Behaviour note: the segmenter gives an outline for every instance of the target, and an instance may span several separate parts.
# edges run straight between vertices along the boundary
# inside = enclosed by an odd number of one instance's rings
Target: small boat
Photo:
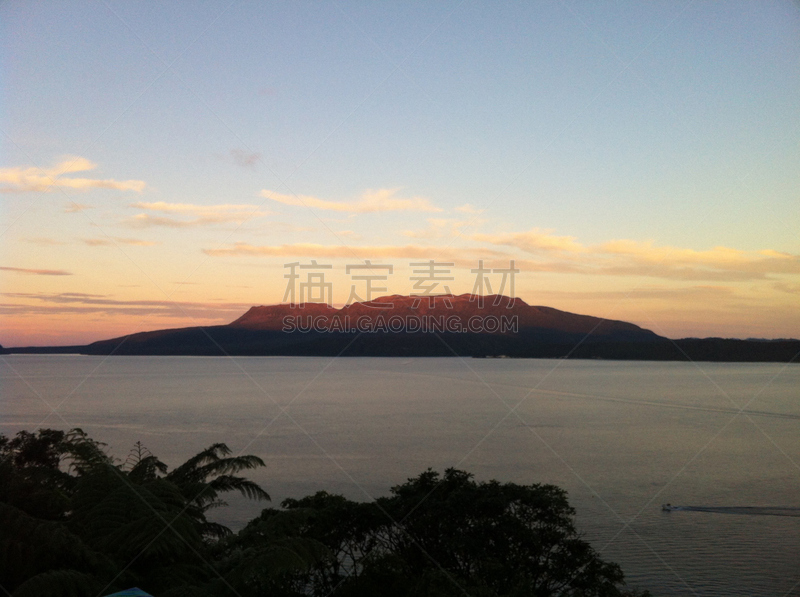
[[[670,504],[671,503],[665,503],[667,504],[662,504],[662,511],[666,511],[668,512],[673,510],[675,509],[677,509]]]

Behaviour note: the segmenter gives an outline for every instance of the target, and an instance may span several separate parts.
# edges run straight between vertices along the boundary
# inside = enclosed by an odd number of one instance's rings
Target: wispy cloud
[[[74,275],[70,272],[63,270],[35,269],[0,266],[0,270],[24,274],[32,275],[55,276],[63,276]]]
[[[150,212],[171,214],[167,216],[153,215],[149,213],[140,213],[127,220],[128,225],[140,228],[157,226],[177,228],[185,228],[224,223],[240,223],[252,217],[258,217],[270,214],[261,210],[256,205],[240,204],[205,205],[158,202],[137,202],[130,206]]]
[[[796,294],[800,295],[800,284],[795,284],[778,282],[774,284],[774,288],[782,292],[792,294]]]
[[[26,242],[42,246],[51,246],[64,245],[69,244],[64,241],[61,241],[54,239],[46,237],[37,237],[35,238],[24,239]]]
[[[399,189],[390,189],[368,190],[356,201],[333,201],[305,195],[285,195],[267,189],[261,191],[261,196],[283,204],[294,206],[302,206],[324,210],[351,213],[368,213],[398,211],[436,212],[442,211],[442,209],[432,205],[428,199],[421,197],[403,198],[397,196]]]
[[[65,207],[64,210],[67,213],[78,213],[93,208],[93,206],[72,202]]]
[[[345,247],[340,245],[324,245],[308,243],[301,243],[266,246],[255,246],[248,243],[240,242],[230,247],[214,249],[205,249],[203,252],[211,256],[278,256],[312,258],[377,259],[386,258],[407,258],[421,260],[445,260],[464,263],[469,259],[480,258],[505,257],[504,253],[487,249],[444,248],[415,245],[405,245],[401,246],[381,245]]]
[[[800,256],[770,251],[745,251],[721,246],[706,250],[698,250],[665,246],[659,247],[649,242],[641,242],[626,240],[617,240],[594,247],[593,252],[608,262],[618,262],[605,265],[611,274],[614,270],[624,273],[630,272],[648,275],[647,271],[652,270],[658,275],[675,278],[701,280],[748,279],[763,279],[773,274],[800,274]]]
[[[555,236],[552,230],[542,230],[535,228],[525,232],[498,234],[475,234],[470,237],[480,242],[487,242],[492,244],[509,246],[517,248],[530,253],[550,252],[554,251],[563,252],[583,253],[587,250],[571,236]]]
[[[727,297],[733,297],[735,293],[734,289],[726,286],[709,286],[697,285],[695,286],[665,287],[640,287],[627,290],[616,290],[610,291],[598,290],[576,291],[538,290],[537,294],[543,297],[560,300],[566,299],[595,301],[600,300],[611,300],[615,301],[630,299],[635,301],[646,300],[672,300],[678,298],[684,300],[709,301],[720,300]]]
[[[141,192],[146,186],[144,181],[136,180],[120,181],[113,179],[77,178],[63,176],[70,173],[90,171],[97,168],[97,164],[81,157],[69,157],[54,167],[46,169],[27,167],[0,168],[0,192],[7,193],[40,192],[49,192],[58,187],[68,188],[79,191],[83,191],[94,188],[102,188],[129,191]]]
[[[610,241],[596,245],[583,245],[572,236],[558,236],[549,230],[533,229],[525,232],[501,234],[475,234],[469,237],[476,241],[519,249],[531,255],[552,260],[555,264],[562,263],[565,272],[577,272],[599,275],[654,277],[681,280],[708,281],[765,279],[773,274],[800,274],[800,256],[771,250],[747,251],[721,246],[705,250],[665,246],[657,246],[653,243],[623,239]]]
[[[249,153],[240,149],[233,149],[229,152],[235,163],[243,168],[254,169],[262,156],[258,153]]]
[[[92,313],[135,315],[149,315],[173,317],[188,317],[224,321],[229,321],[236,318],[252,305],[245,303],[223,302],[202,302],[147,300],[119,300],[107,295],[80,293],[0,293],[4,297],[14,300],[27,302],[8,302],[0,303],[0,313],[27,314]]]
[[[359,240],[363,237],[361,235],[351,230],[341,230],[336,232],[338,236],[355,240]]]
[[[656,245],[652,243],[627,240],[616,240],[596,245],[583,245],[572,236],[558,236],[549,231],[535,229],[527,232],[494,235],[477,233],[469,238],[488,244],[480,247],[445,247],[414,245],[345,246],[304,243],[260,246],[242,242],[227,247],[203,250],[206,254],[214,256],[288,256],[314,258],[352,258],[367,259],[384,257],[426,259],[447,259],[464,263],[473,258],[494,259],[516,259],[518,266],[528,271],[599,276],[645,277],[694,282],[717,282],[773,279],[800,274],[800,256],[771,250],[745,251],[724,247],[701,250]],[[406,232],[407,236],[418,238],[436,238],[457,229],[458,221],[432,219],[429,230],[418,232]]]
[[[115,237],[109,238],[95,238],[81,239],[86,245],[93,246],[108,246],[116,244],[122,244],[136,246],[154,246],[160,243],[152,241],[147,241],[133,238]]]

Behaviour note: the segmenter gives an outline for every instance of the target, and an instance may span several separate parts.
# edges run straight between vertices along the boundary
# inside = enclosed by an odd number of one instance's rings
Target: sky
[[[109,1],[25,2],[10,0],[0,4],[0,340],[3,346],[79,344],[145,330],[228,323],[253,306],[280,303],[286,296],[290,263],[331,267],[296,271],[326,277],[335,306],[364,297],[366,284],[348,264],[392,265],[379,294],[411,294],[420,263],[448,264],[435,292],[473,292],[480,260],[489,269],[517,268],[515,295],[530,304],[635,323],[669,337],[800,337],[800,3],[790,1],[542,2],[246,2],[138,3]],[[487,277],[497,293],[502,278],[496,271]]]

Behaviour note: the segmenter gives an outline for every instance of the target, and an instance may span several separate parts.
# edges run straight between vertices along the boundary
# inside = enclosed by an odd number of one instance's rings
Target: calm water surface
[[[322,488],[362,501],[381,494],[428,468],[458,467],[472,472],[481,480],[554,483],[567,489],[581,530],[603,556],[621,564],[631,585],[650,589],[654,595],[800,595],[800,516],[765,516],[752,507],[785,507],[790,515],[800,507],[800,365],[647,363],[584,361],[465,359],[98,357],[58,356],[8,356],[0,358],[0,431],[9,435],[21,429],[81,427],[123,459],[138,439],[169,465],[175,465],[214,442],[225,442],[235,451],[260,455],[268,465],[251,476],[271,493],[274,505],[286,497],[301,497]],[[236,528],[256,514],[262,506],[234,499],[218,519]],[[662,513],[663,502],[712,510]]]

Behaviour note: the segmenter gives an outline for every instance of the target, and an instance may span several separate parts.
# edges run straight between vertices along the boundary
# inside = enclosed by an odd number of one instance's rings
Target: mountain
[[[458,295],[439,295],[431,298],[396,295],[383,297],[367,302],[357,302],[339,309],[320,304],[291,305],[287,304],[253,307],[241,317],[228,326],[242,329],[282,331],[287,318],[300,319],[304,322],[310,317],[338,318],[343,322],[349,321],[351,326],[357,326],[358,322],[363,322],[363,327],[375,328],[380,317],[388,324],[390,320],[399,318],[404,324],[415,319],[444,319],[446,324],[444,332],[449,331],[446,326],[468,330],[470,319],[477,318],[476,325],[493,317],[501,323],[504,319],[516,324],[519,330],[564,334],[588,334],[619,339],[650,340],[658,338],[654,333],[629,323],[570,313],[543,306],[531,306],[521,300],[495,295],[480,297],[468,294]],[[508,334],[499,329],[483,331],[490,334]]]
[[[671,340],[630,323],[570,313],[544,306],[531,306],[521,300],[496,295],[481,297],[466,294],[458,296],[415,297],[394,295],[352,304],[338,309],[321,303],[287,304],[253,307],[239,318],[227,325],[160,330],[100,341],[81,347],[35,347],[6,349],[12,353],[76,352],[95,355],[326,356],[444,356],[650,360],[759,361],[789,362],[800,353],[800,340],[784,340],[769,342],[715,338]]]
[[[481,297],[444,295],[428,298],[393,295],[336,309],[321,303],[287,304],[253,307],[241,317],[226,326],[154,331],[94,343],[85,348],[93,354],[189,354],[369,356],[564,356],[572,346],[584,339],[592,344],[601,340],[620,342],[644,342],[660,339],[654,333],[629,323],[569,313],[545,307],[529,306],[522,300],[498,296]],[[489,328],[471,331],[476,326]]]

